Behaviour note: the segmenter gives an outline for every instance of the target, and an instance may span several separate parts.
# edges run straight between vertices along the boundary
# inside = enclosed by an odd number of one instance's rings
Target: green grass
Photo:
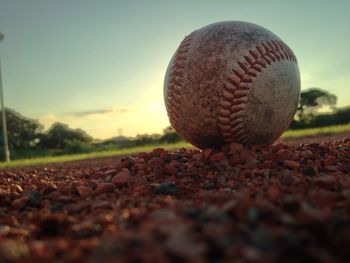
[[[122,149],[114,150],[110,150],[95,152],[80,154],[76,154],[56,156],[52,156],[32,158],[27,159],[15,160],[8,163],[0,162],[0,168],[21,166],[25,166],[41,164],[51,163],[72,161],[95,158],[122,155],[127,155],[134,154],[140,152],[146,152],[150,151],[155,148],[163,148],[169,150],[173,150],[178,149],[184,147],[191,147],[190,143],[182,142],[172,144],[168,144],[152,145],[137,147]],[[350,131],[350,123],[345,125],[340,125],[317,128],[313,128],[300,130],[289,130],[285,132],[282,136],[282,138],[293,138],[305,136],[309,136],[319,134],[330,134],[342,132],[346,131]]]
[[[134,154],[140,152],[147,152],[160,147],[169,150],[173,150],[178,149],[184,147],[190,147],[191,145],[185,142],[179,142],[179,143],[159,145],[150,145],[130,148],[104,151],[88,153],[57,156],[51,156],[35,158],[16,160],[12,161],[8,163],[4,162],[0,162],[0,168],[23,166],[26,166],[42,164],[62,162],[72,161],[102,157],[116,156],[121,155],[127,155]]]
[[[289,130],[285,132],[282,136],[282,138],[293,138],[305,136],[310,136],[320,134],[331,134],[343,132],[348,131],[350,131],[350,124],[346,124],[344,125],[339,125],[329,126],[325,127],[313,128],[298,130]]]

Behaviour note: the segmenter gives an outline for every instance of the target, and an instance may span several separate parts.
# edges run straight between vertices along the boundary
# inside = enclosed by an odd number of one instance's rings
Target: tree
[[[182,140],[181,136],[177,133],[173,127],[169,126],[163,130],[163,134],[161,138],[160,139],[161,142],[166,143],[174,143]]]
[[[25,149],[32,148],[36,146],[40,139],[40,133],[43,129],[43,125],[36,120],[25,117],[19,113],[12,109],[6,107],[6,115],[8,135],[9,145],[11,149]],[[0,135],[2,141],[2,129]],[[2,120],[2,116],[0,113],[0,120]]]
[[[138,146],[148,145],[152,144],[157,143],[160,137],[160,135],[158,134],[138,134],[135,139],[135,145]]]
[[[315,114],[323,107],[328,106],[334,111],[337,100],[337,96],[326,91],[322,90],[318,88],[311,88],[301,92],[300,102],[299,103],[299,107],[296,114],[297,120],[300,124],[304,125],[311,121]]]
[[[41,148],[63,149],[68,146],[80,144],[90,144],[94,139],[84,131],[80,129],[72,129],[68,127],[68,125],[62,123],[56,122],[58,123],[54,123],[46,133],[42,135],[40,143]]]

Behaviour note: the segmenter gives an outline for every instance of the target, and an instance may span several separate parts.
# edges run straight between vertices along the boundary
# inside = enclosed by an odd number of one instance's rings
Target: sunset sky
[[[129,1],[107,0],[0,0],[0,32],[4,33],[5,39],[0,44],[0,57],[6,106],[14,109],[24,115],[39,120],[47,128],[56,121],[67,123],[71,128],[81,128],[94,137],[103,139],[121,134],[131,136],[144,133],[160,133],[169,124],[163,101],[163,79],[169,61],[184,36],[197,29],[211,23],[228,20],[246,21],[258,24],[274,32],[290,46],[297,57],[301,74],[302,89],[317,87],[324,89],[338,96],[338,106],[350,105],[350,1],[314,1],[310,0],[276,1],[201,0],[195,1],[183,0],[173,1],[167,0]]]

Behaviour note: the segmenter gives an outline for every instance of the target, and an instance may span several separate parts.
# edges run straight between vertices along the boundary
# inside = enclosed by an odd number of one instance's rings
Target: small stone
[[[227,180],[226,176],[222,175],[219,175],[217,178],[217,185],[223,187],[221,186],[225,186],[227,182]]]
[[[281,223],[288,225],[294,225],[295,223],[295,221],[293,217],[287,213],[283,213],[282,215],[281,213],[280,219]]]
[[[167,174],[172,175],[176,175],[178,171],[178,168],[174,166],[170,165],[166,165],[164,169],[164,172]]]
[[[129,168],[133,166],[135,163],[135,159],[133,157],[128,156],[124,157],[122,160],[121,158],[120,166],[125,168]]]
[[[10,226],[6,225],[0,225],[0,237],[3,236],[5,236],[10,232],[11,228]]]
[[[19,198],[18,198],[13,201],[12,200],[11,207],[15,209],[20,209],[24,208],[27,204],[29,199],[27,196],[23,196]]]
[[[77,186],[76,188],[78,193],[81,197],[85,197],[89,196],[93,193],[93,189],[91,187],[85,186]]]
[[[284,164],[287,168],[292,169],[296,169],[300,167],[300,164],[294,161],[290,160],[284,160]]]
[[[213,152],[213,150],[209,148],[205,149],[204,149],[202,153],[203,153],[203,157],[206,159],[210,158],[209,157]]]
[[[104,177],[105,175],[106,177],[115,175],[117,171],[116,169],[110,169],[103,172]]]
[[[130,174],[129,170],[125,169],[121,171],[116,175],[112,178],[111,183],[115,185],[120,187],[125,186],[127,186],[129,182],[131,177]]]
[[[16,184],[14,186],[13,184],[12,190],[16,191],[18,193],[22,193],[23,191],[23,189],[20,185]]]
[[[208,180],[206,181],[201,184],[201,188],[207,190],[212,190],[216,188],[215,182],[214,184],[212,181]]]
[[[4,188],[0,187],[0,197],[4,197],[8,195],[8,191]]]
[[[346,162],[348,163],[343,163],[340,168],[340,170],[344,173],[350,173],[350,162]]]
[[[312,177],[316,175],[317,171],[315,167],[311,166],[307,166],[306,168],[302,170],[303,175]]]
[[[180,167],[181,165],[181,163],[179,161],[175,160],[171,160],[170,165],[176,167]]]
[[[35,241],[30,244],[30,250],[33,255],[40,258],[44,258],[46,257],[48,252],[47,251],[47,247],[45,246],[45,242],[41,240],[37,240],[39,241]]]
[[[294,184],[296,181],[296,180],[295,176],[291,175],[287,173],[283,173],[285,174],[282,174],[280,178],[280,182],[284,185],[285,185],[289,186]]]
[[[156,186],[153,190],[153,191],[155,194],[170,195],[174,195],[178,194],[179,191],[175,183],[173,182],[164,182]]]
[[[203,155],[200,151],[199,153],[193,155],[193,159],[197,161],[200,161],[202,159]]]
[[[333,165],[336,163],[336,159],[333,155],[329,155],[324,159],[323,163],[324,161],[324,166],[328,166]]]
[[[204,260],[203,256],[206,250],[206,246],[204,242],[199,242],[195,240],[189,235],[185,232],[178,232],[171,235],[170,234],[170,238],[166,241],[165,246],[169,253],[181,258],[187,259],[188,261],[199,262],[203,262]]]
[[[94,192],[96,194],[110,193],[114,191],[115,189],[115,185],[112,183],[101,183],[99,184],[98,184]]]
[[[334,176],[328,175],[324,175],[316,179],[314,183],[320,187],[325,189],[332,190],[336,189],[337,181]]]
[[[255,225],[259,220],[261,216],[261,214],[258,208],[254,207],[252,207],[248,209],[247,214],[247,218],[249,223],[253,225]]]
[[[63,210],[64,206],[62,203],[57,203],[53,204],[50,208],[50,211],[54,213],[55,212],[59,212]]]
[[[301,152],[300,155],[302,157],[308,159],[312,158],[314,155],[312,151],[310,150],[305,150]]]
[[[262,253],[257,249],[253,247],[245,247],[242,251],[243,255],[245,260],[243,261],[252,262],[259,262],[259,259],[260,261],[262,257]]]
[[[230,146],[230,152],[231,154],[235,153],[240,152],[243,150],[244,150],[245,147],[241,144],[237,143],[231,143]]]
[[[102,202],[95,203],[92,207],[92,209],[97,209],[95,210],[102,209],[109,209],[111,206],[111,202],[109,201],[100,201]]]
[[[337,167],[333,165],[328,165],[324,167],[326,170],[333,172],[337,171]]]
[[[59,189],[60,192],[64,195],[70,195],[72,191],[72,187],[71,185],[68,185],[64,186],[60,188]]]
[[[302,224],[303,225],[311,225],[317,223],[322,222],[323,216],[323,215],[322,211],[316,208],[310,207],[309,205],[303,204],[302,203],[302,208],[297,214],[298,223]]]
[[[28,201],[27,205],[33,207],[39,208],[41,203],[42,198],[42,194],[40,192],[36,191],[31,191],[24,194],[28,197]]]
[[[23,260],[29,257],[30,253],[28,246],[25,241],[17,240],[2,240],[0,244],[0,258],[1,262],[22,262],[26,260]]]
[[[219,152],[219,153],[214,154],[209,157],[211,158],[209,158],[211,162],[219,162],[225,159],[226,159],[225,154],[223,152]]]
[[[161,156],[167,153],[167,151],[165,149],[161,148],[156,148],[152,150],[152,153],[157,156]]]
[[[350,189],[345,189],[347,190],[343,190],[341,193],[342,196],[347,199],[350,199]]]
[[[280,197],[281,193],[281,191],[279,190],[280,189],[274,186],[270,186],[272,187],[269,187],[266,193],[268,197],[272,200],[276,200]]]
[[[292,153],[288,150],[284,149],[280,149],[280,151],[279,149],[275,155],[275,159],[281,161],[288,160],[292,158]]]

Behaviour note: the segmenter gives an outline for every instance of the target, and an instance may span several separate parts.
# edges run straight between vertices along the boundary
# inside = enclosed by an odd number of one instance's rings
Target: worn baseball
[[[291,49],[278,37],[267,29],[251,23],[243,22],[228,21],[212,24],[196,30],[184,38],[171,60],[166,71],[164,86],[164,98],[169,120],[174,129],[186,140],[198,148],[218,147],[231,142],[236,142],[244,144],[256,144],[273,143],[288,127],[292,120],[297,108],[300,94],[300,76],[296,58]]]

